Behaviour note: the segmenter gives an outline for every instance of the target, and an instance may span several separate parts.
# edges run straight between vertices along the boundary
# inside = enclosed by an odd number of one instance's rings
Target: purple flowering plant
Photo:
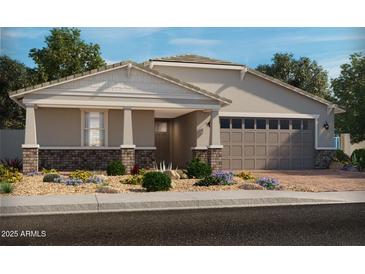
[[[256,180],[256,183],[267,189],[272,190],[278,187],[279,185],[279,181],[277,179],[268,177],[261,177]]]
[[[214,171],[212,174],[213,177],[217,178],[220,182],[220,184],[224,185],[231,184],[233,183],[233,179],[234,175],[232,172],[228,171],[224,171],[218,170],[220,171]]]

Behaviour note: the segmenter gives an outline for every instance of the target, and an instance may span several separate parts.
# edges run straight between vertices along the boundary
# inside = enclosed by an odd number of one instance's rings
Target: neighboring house
[[[24,172],[34,171],[41,167],[64,170],[81,169],[104,169],[111,160],[120,159],[129,171],[134,164],[151,169],[156,163],[163,161],[182,167],[195,156],[206,161],[215,169],[303,169],[321,165],[321,157],[334,148],[334,115],[344,111],[332,103],[242,65],[194,55],[184,55],[167,58],[153,59],[143,64],[123,62],[10,93],[11,98],[26,109],[25,141],[23,147]]]

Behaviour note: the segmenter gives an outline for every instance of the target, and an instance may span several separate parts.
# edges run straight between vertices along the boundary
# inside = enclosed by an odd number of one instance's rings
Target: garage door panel
[[[230,133],[228,132],[222,132],[221,130],[221,142],[223,143],[227,143],[227,145],[230,141]]]
[[[261,133],[256,133],[256,144],[266,144],[266,132],[259,132]]]
[[[234,156],[238,156],[242,157],[243,156],[242,151],[242,145],[232,145],[231,148],[231,155]]]
[[[245,159],[244,162],[244,169],[255,169],[255,159]]]
[[[242,143],[243,139],[243,132],[232,132],[231,135],[231,142],[236,143]]]
[[[244,143],[247,144],[254,144],[255,142],[255,132],[245,132],[244,137]]]
[[[255,149],[254,145],[245,145],[244,148],[244,156],[247,157],[254,156],[255,154]]]
[[[221,141],[224,146],[223,151],[223,169],[293,169],[312,168],[314,163],[314,157],[315,153],[314,146],[314,120],[299,119],[301,123],[298,123],[298,119],[285,119],[283,123],[279,119],[271,118],[267,119],[261,118],[231,118],[234,119],[241,119],[242,123],[242,128],[233,125],[232,120],[229,124],[231,128],[227,128],[221,129]],[[223,118],[229,121],[230,118]]]

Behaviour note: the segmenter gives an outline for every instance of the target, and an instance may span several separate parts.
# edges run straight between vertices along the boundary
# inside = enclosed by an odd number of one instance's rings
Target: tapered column
[[[208,147],[208,152],[207,154],[208,162],[213,170],[221,170],[222,168],[222,152],[223,146],[221,145],[220,138],[220,129],[219,112],[215,110],[213,110],[212,112],[211,110],[210,129],[210,143]]]
[[[130,109],[123,109],[123,128],[122,132],[123,136],[123,141],[121,147],[121,160],[123,164],[126,168],[127,173],[130,173],[131,170],[135,164],[135,147],[133,139],[133,133],[132,114],[132,110]]]
[[[38,172],[38,153],[39,145],[37,144],[36,127],[35,110],[34,105],[26,105],[26,115],[25,134],[25,138],[23,146],[22,144],[23,156],[23,173]]]

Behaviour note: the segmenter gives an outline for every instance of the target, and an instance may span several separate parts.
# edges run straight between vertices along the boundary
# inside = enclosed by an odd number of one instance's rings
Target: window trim
[[[94,148],[92,147],[99,148],[108,147],[108,109],[102,110],[104,109],[80,109],[81,111],[81,147],[87,147]],[[85,122],[85,113],[88,112],[102,112],[104,115],[104,146],[86,146],[84,142],[84,138]]]

